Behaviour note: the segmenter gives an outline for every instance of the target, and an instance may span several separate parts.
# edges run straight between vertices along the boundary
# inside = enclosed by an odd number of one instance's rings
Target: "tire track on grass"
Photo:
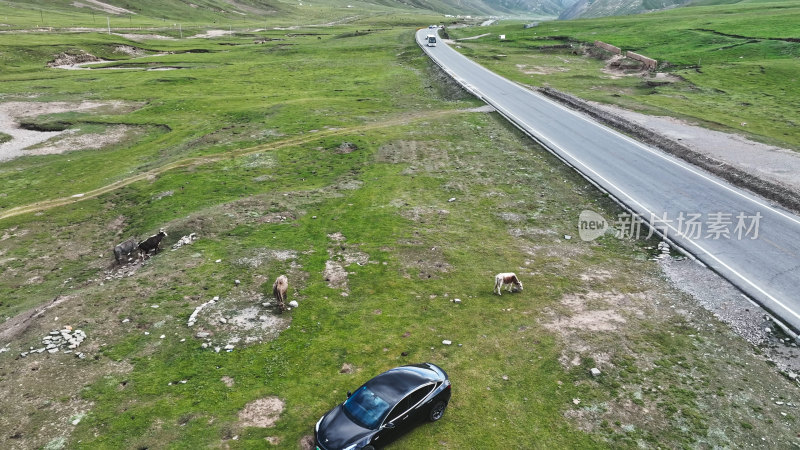
[[[75,194],[71,196],[39,201],[26,205],[16,206],[0,213],[0,220],[24,214],[40,212],[58,207],[76,203],[99,196],[139,181],[150,179],[168,171],[181,168],[198,166],[267,151],[275,150],[287,147],[302,145],[332,136],[343,135],[408,124],[417,121],[443,117],[467,112],[471,110],[440,110],[421,113],[406,114],[383,121],[353,127],[317,132],[309,136],[299,136],[256,146],[215,155],[184,158],[141,173],[83,193]]]

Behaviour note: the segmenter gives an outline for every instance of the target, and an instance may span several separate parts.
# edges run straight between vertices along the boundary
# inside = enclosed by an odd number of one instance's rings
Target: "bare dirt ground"
[[[120,36],[133,41],[140,42],[150,40],[178,40],[172,37],[156,34],[150,34],[128,33],[112,33],[116,35]]]
[[[35,155],[58,154],[74,150],[97,150],[134,137],[142,133],[143,129],[137,127],[126,125],[114,125],[108,127],[101,133],[92,133],[80,134],[78,129],[66,130],[55,139],[51,138],[42,144],[29,147],[24,151],[24,155]]]
[[[91,101],[77,102],[12,102],[0,103],[0,131],[12,136],[11,140],[0,145],[0,162],[31,154],[63,153],[67,151],[85,148],[101,148],[114,143],[127,136],[130,127],[122,126],[108,134],[89,134],[81,136],[70,135],[67,131],[44,132],[24,129],[19,127],[18,119],[25,117],[34,117],[46,114],[52,114],[70,111],[100,112],[108,114],[117,114],[132,111],[142,105],[116,101],[109,102]],[[45,142],[65,134],[69,138],[65,142],[59,143],[55,141],[32,152],[25,150],[31,147]],[[87,144],[91,147],[81,147]]]
[[[194,35],[189,38],[213,38],[233,34],[231,30],[209,30],[204,33]]]
[[[284,408],[284,403],[279,397],[267,397],[248,403],[245,407],[239,414],[240,421],[239,425],[243,427],[258,427],[265,428],[272,427],[278,419]]]
[[[129,10],[102,2],[98,0],[83,0],[81,1],[74,1],[71,5],[81,8],[85,7],[96,10],[111,14],[119,15],[120,14],[137,14]]]

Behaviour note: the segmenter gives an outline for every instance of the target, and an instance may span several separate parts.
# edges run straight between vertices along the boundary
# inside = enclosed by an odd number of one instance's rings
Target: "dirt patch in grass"
[[[288,327],[291,321],[291,316],[281,314],[273,304],[272,299],[267,297],[264,293],[247,290],[233,292],[203,307],[196,316],[195,335],[205,341],[205,347],[216,351],[225,350],[225,346],[244,346],[249,344],[266,342],[275,338]]]
[[[50,302],[44,305],[38,306],[27,311],[21,313],[0,323],[0,342],[8,342],[18,337],[23,333],[38,319],[44,316],[45,312],[60,305],[74,298],[74,296],[68,295],[58,295]]]
[[[92,141],[98,139],[105,142],[104,146],[117,141],[134,130],[141,130],[141,128],[121,125],[115,134],[120,135],[119,131],[125,130],[115,141],[97,134],[88,134],[83,137],[73,136],[59,144],[55,141],[44,149],[39,149],[29,153],[25,149],[55,138],[67,132],[63,131],[41,131],[20,128],[19,123],[24,120],[33,120],[42,115],[70,112],[89,112],[99,114],[123,114],[140,108],[143,104],[118,101],[105,102],[95,101],[85,101],[83,102],[12,102],[0,103],[0,131],[11,136],[11,140],[0,145],[0,161],[9,160],[21,156],[33,153],[57,153],[70,150],[79,149],[81,145],[90,148],[96,148]]]
[[[105,3],[98,0],[83,0],[79,1],[73,1],[71,6],[75,6],[79,8],[83,8],[85,7],[96,10],[101,11],[105,13],[117,15],[124,14],[128,14],[133,15],[135,13],[127,9]]]
[[[145,56],[149,53],[147,51],[141,48],[127,45],[118,45],[114,47],[114,53],[120,53],[128,56],[135,57],[140,57]]]
[[[447,261],[442,248],[438,246],[427,246],[422,241],[416,240],[401,240],[398,247],[394,252],[400,263],[403,270],[403,276],[409,278],[414,274],[420,279],[435,279],[448,272],[452,267]]]
[[[220,37],[233,34],[233,32],[229,30],[220,30],[209,30],[204,33],[200,33],[189,37],[190,38],[211,38]]]
[[[256,400],[247,404],[239,413],[239,420],[238,424],[243,427],[251,427],[268,428],[274,426],[282,413],[285,406],[284,401],[277,397],[268,397]]]
[[[53,60],[47,63],[47,67],[54,68],[67,68],[77,66],[77,65],[92,62],[103,62],[104,60],[89,53],[83,50],[81,50],[76,53],[63,52],[56,55]]]
[[[273,261],[277,261],[282,262],[296,260],[299,252],[292,250],[280,250],[263,248],[261,249],[254,249],[250,251],[250,255],[239,258],[234,263],[251,268],[258,268]]]
[[[800,396],[790,383],[764,384],[757,381],[775,375],[765,356],[753,348],[741,344],[740,337],[696,303],[694,296],[677,294],[666,280],[649,279],[641,289],[628,292],[604,290],[600,286],[613,284],[618,270],[612,268],[579,274],[578,278],[592,289],[563,295],[559,302],[544,309],[539,321],[544,328],[555,334],[562,349],[559,361],[564,369],[575,374],[575,387],[602,390],[605,394],[599,397],[575,398],[564,414],[580,429],[601,436],[611,445],[678,440],[694,446],[725,447],[735,442],[741,445],[773,446],[786,440],[786,426],[794,421],[794,411],[782,405],[796,404]],[[588,372],[591,367],[600,368],[601,375],[593,378]]]
[[[339,262],[328,260],[325,265],[325,268],[323,272],[323,277],[329,287],[335,289],[340,289],[347,290],[347,273],[343,266]]]
[[[549,66],[530,66],[526,64],[517,64],[516,67],[523,73],[529,75],[549,75],[555,73],[566,72],[570,69],[565,67]]]
[[[449,213],[448,209],[439,209],[431,207],[418,206],[400,210],[400,215],[405,218],[420,223],[427,223],[432,221],[443,220]]]
[[[81,133],[79,128],[70,129],[47,141],[39,145],[29,147],[24,150],[25,155],[35,155],[58,154],[70,151],[81,150],[95,150],[104,148],[115,144],[121,142],[135,139],[145,133],[145,129],[137,126],[123,125],[110,125],[101,133]]]
[[[327,284],[330,288],[342,290],[342,295],[346,295],[348,291],[347,281],[348,275],[346,267],[355,264],[360,266],[369,263],[369,255],[356,249],[357,245],[345,243],[346,239],[344,235],[340,232],[336,232],[328,235],[332,245],[327,249],[329,258],[326,262],[323,277]]]
[[[376,154],[376,159],[378,162],[394,164],[409,164],[409,166],[404,172],[404,174],[413,174],[421,172],[434,172],[439,171],[447,167],[451,162],[446,148],[437,148],[437,145],[445,145],[432,142],[420,141],[407,141],[396,141],[380,146]]]
[[[544,326],[552,331],[570,329],[575,330],[598,331],[614,331],[626,323],[626,319],[619,313],[619,306],[625,296],[621,294],[616,294],[608,293],[597,293],[566,295],[561,299],[561,305],[570,312],[564,315],[557,314],[553,321],[544,323]],[[604,304],[608,307],[603,309],[590,308],[589,304],[599,302]]]
[[[178,39],[168,36],[161,35],[155,34],[147,34],[125,33],[113,33],[113,34],[133,41],[140,42],[151,40],[176,40]]]

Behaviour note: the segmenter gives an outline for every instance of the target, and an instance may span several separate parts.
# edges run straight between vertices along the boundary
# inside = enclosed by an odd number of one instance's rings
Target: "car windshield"
[[[345,401],[344,406],[347,413],[356,423],[366,428],[373,429],[377,428],[381,420],[389,410],[391,405],[372,391],[367,386],[363,386],[358,390]]]

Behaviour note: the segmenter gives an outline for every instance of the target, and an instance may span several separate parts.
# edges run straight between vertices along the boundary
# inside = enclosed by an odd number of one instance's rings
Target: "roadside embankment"
[[[736,165],[731,164],[728,160],[706,154],[675,141],[654,130],[636,123],[610,111],[593,105],[581,99],[554,89],[545,87],[535,89],[539,92],[559,102],[584,113],[604,124],[634,137],[642,142],[660,149],[666,152],[689,162],[735,185],[757,194],[771,201],[795,212],[800,212],[800,190],[787,185],[776,180],[769,180],[751,173]]]

